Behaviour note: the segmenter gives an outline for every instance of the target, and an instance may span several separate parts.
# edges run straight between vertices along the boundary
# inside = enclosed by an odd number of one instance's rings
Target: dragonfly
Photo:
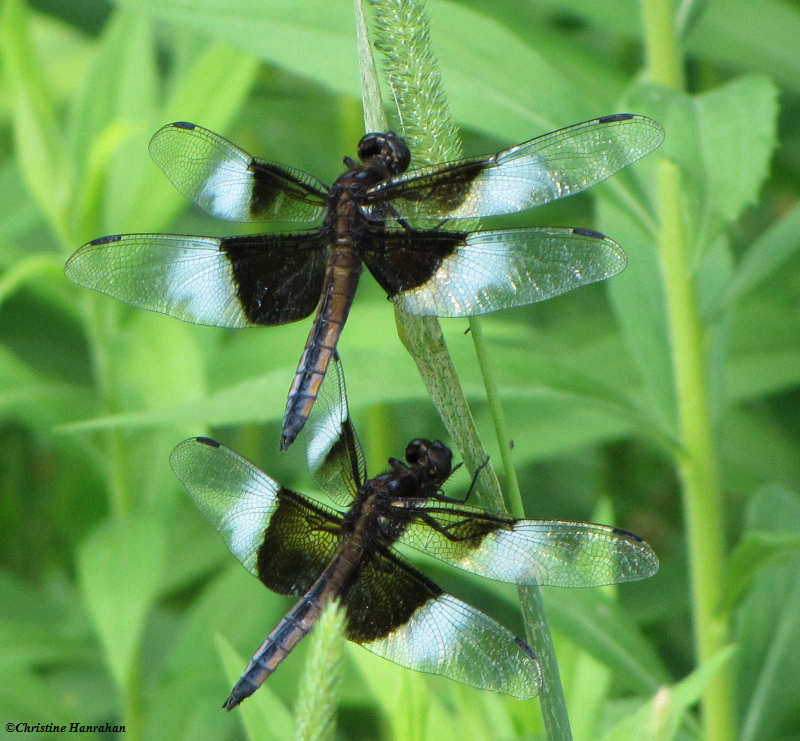
[[[207,437],[189,438],[175,448],[169,460],[176,476],[246,570],[272,591],[299,599],[263,642],[222,706],[230,711],[257,689],[311,629],[328,602],[336,598],[346,613],[346,638],[384,658],[414,670],[437,674],[473,686],[525,699],[540,693],[542,678],[538,660],[528,644],[486,614],[443,590],[394,550],[398,544],[418,549],[452,566],[502,582],[570,587],[589,587],[648,578],[658,570],[658,558],[644,539],[624,530],[593,523],[550,520],[516,519],[466,503],[476,479],[464,498],[449,498],[442,489],[454,470],[451,450],[440,441],[417,438],[407,444],[404,461],[390,457],[387,469],[371,479],[367,474],[364,455],[349,414],[344,375],[336,352],[306,434],[306,457],[313,477],[334,507],[285,487],[229,448]]]
[[[409,170],[411,158],[405,139],[392,132],[368,133],[358,143],[358,161],[344,157],[345,172],[330,186],[301,170],[256,158],[228,140],[194,123],[178,122],[165,125],[151,138],[150,154],[179,192],[211,215],[233,221],[266,221],[318,225],[287,232],[221,237],[168,234],[116,234],[95,239],[79,248],[65,264],[66,277],[72,282],[140,307],[195,323],[234,328],[286,324],[316,313],[290,388],[282,425],[280,449],[288,449],[307,420],[353,303],[364,264],[399,309],[420,316],[461,317],[478,315],[541,301],[619,273],[627,262],[622,248],[606,235],[585,228],[535,227],[470,231],[456,228],[459,222],[517,212],[578,193],[610,176],[657,148],[665,135],[659,123],[644,116],[625,113],[605,116],[551,132],[492,154]]]

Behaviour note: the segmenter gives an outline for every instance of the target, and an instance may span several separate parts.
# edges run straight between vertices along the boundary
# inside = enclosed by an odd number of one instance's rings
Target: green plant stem
[[[419,4],[410,0],[382,0],[373,5],[379,25],[392,30],[392,38],[379,37],[379,47],[392,56],[389,81],[409,141],[423,152],[423,160],[434,157],[439,161],[459,156],[452,148],[457,140],[457,131],[448,111],[436,64],[430,51],[427,20]],[[486,461],[487,457],[437,319],[433,317],[416,317],[396,310],[396,323],[400,339],[413,357],[430,396],[451,437],[463,455],[466,468],[473,472]],[[548,738],[552,741],[570,741],[572,737],[566,705],[551,637],[538,586],[520,587],[520,595],[529,641],[539,660],[544,681],[540,697],[540,706]],[[510,494],[510,508],[517,518],[524,514],[504,418],[490,367],[479,320],[471,319],[473,339],[496,428]],[[363,0],[355,0],[363,89],[365,121],[367,131],[387,130],[363,11]],[[497,511],[508,511],[496,475],[491,465],[482,469],[479,489],[489,507]]]
[[[506,495],[508,510],[515,518],[521,518],[525,516],[518,479],[512,458],[512,445],[508,432],[504,414],[489,360],[482,328],[482,321],[477,317],[471,317],[470,322],[470,328],[476,355],[483,380],[499,446],[506,480]]]
[[[718,475],[708,387],[706,335],[701,321],[695,279],[691,269],[688,241],[683,217],[680,172],[672,162],[659,160],[657,174],[657,193],[660,222],[658,233],[658,251],[665,287],[682,451],[675,457],[681,478],[684,512],[687,530],[695,647],[699,662],[704,663],[730,642],[725,618],[715,614],[722,596],[724,573],[723,507]],[[675,89],[683,89],[682,59],[674,23],[674,8],[671,0],[643,0],[643,10],[649,70],[652,82]],[[731,672],[726,663],[708,684],[702,702],[704,741],[728,741],[735,737]]]

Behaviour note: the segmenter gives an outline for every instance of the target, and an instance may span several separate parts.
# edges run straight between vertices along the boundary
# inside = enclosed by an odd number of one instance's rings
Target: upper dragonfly
[[[473,231],[451,231],[445,222],[514,213],[583,191],[651,152],[663,141],[663,128],[650,118],[632,114],[615,114],[579,123],[489,155],[407,171],[411,156],[404,139],[391,132],[365,134],[358,146],[359,163],[345,156],[346,171],[329,187],[304,171],[257,159],[215,133],[191,123],[177,122],[162,127],[150,140],[150,154],[180,192],[213,216],[236,221],[321,222],[319,226],[299,231],[218,238],[171,234],[129,234],[106,236],[85,244],[70,257],[64,271],[71,281],[141,307],[195,323],[234,328],[294,322],[318,310],[290,390],[282,427],[281,450],[289,447],[308,418],[353,301],[363,262],[396,305],[411,314],[450,317],[472,316],[547,299],[620,272],[627,262],[620,246],[606,236],[583,228],[545,227]]]

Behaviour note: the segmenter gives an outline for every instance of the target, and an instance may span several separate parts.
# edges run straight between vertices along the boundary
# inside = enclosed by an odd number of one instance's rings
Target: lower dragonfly
[[[207,437],[190,438],[176,446],[170,460],[175,474],[245,568],[273,592],[300,598],[260,646],[222,707],[230,710],[253,693],[272,673],[313,626],[326,604],[336,597],[347,615],[346,638],[404,667],[448,677],[463,683],[525,699],[540,692],[542,670],[530,646],[484,613],[447,593],[406,561],[392,548],[396,544],[410,545],[456,567],[503,582],[574,587],[588,587],[647,578],[658,570],[658,560],[650,546],[637,535],[609,526],[580,522],[515,519],[465,504],[467,500],[448,498],[441,488],[453,471],[451,451],[441,442],[415,438],[407,445],[404,462],[390,457],[388,470],[373,478],[367,476],[363,453],[350,418],[341,364],[336,353],[313,414],[306,458],[313,477],[342,512],[285,488],[236,453]]]

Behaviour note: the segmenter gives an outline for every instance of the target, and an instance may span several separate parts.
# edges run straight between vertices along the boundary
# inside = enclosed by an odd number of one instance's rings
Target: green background
[[[68,254],[90,238],[126,230],[229,234],[245,231],[188,207],[146,155],[148,138],[164,122],[187,119],[222,133],[259,156],[306,169],[330,183],[363,131],[352,6],[339,0],[307,2],[40,2],[0,1],[0,499],[0,721],[126,722],[128,738],[287,738],[309,648],[303,644],[242,710],[226,715],[218,707],[252,651],[288,608],[241,569],[174,479],[166,461],[173,446],[186,436],[211,432],[287,486],[312,492],[300,450],[278,455],[279,420],[309,323],[237,332],[189,325],[131,309],[68,284],[60,271]],[[735,0],[680,5],[689,95],[665,96],[642,80],[641,8],[635,2],[430,2],[432,43],[467,154],[484,153],[593,116],[628,110],[654,115],[668,130],[662,154],[681,166],[686,224],[706,346],[711,418],[724,505],[723,535],[730,550],[720,611],[730,619],[736,652],[719,660],[732,662],[741,739],[800,739],[800,560],[800,313],[800,214],[797,207],[800,164],[800,4]],[[593,191],[501,222],[597,227],[624,245],[630,265],[624,275],[549,302],[487,317],[484,328],[511,435],[526,512],[531,517],[612,521],[645,537],[661,557],[662,571],[650,581],[607,590],[544,590],[575,739],[645,738],[656,707],[671,719],[658,738],[696,738],[699,722],[689,711],[713,666],[695,669],[684,523],[675,460],[680,456],[672,362],[661,278],[653,237],[638,225],[622,192],[651,203],[655,156]],[[538,707],[404,671],[348,645],[342,669],[338,729],[341,738],[530,737],[542,732]],[[395,335],[393,310],[371,278],[364,277],[341,343],[355,421],[374,473],[413,436],[446,436],[412,362]],[[523,631],[514,589],[463,576],[424,562],[426,573],[516,631]],[[448,343],[493,461],[499,459],[465,320],[445,320]],[[463,471],[450,485],[455,494],[469,483]]]

